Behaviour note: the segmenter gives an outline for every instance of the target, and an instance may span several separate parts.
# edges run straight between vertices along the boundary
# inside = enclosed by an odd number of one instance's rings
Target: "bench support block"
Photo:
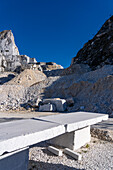
[[[49,143],[57,146],[60,146],[68,148],[74,150],[78,149],[87,143],[90,142],[91,138],[90,131],[90,126],[88,126],[81,129],[79,129],[77,130],[72,132],[68,132],[64,134],[54,138],[50,140],[49,139]]]
[[[4,154],[5,155],[0,156],[0,170],[9,170],[7,169],[14,170],[28,170],[29,153],[29,148],[25,148],[25,149],[18,150],[13,152]]]

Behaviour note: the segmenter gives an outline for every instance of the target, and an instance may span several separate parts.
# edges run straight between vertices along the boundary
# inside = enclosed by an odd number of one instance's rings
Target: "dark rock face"
[[[111,16],[104,24],[98,32],[94,37],[94,38],[88,41],[84,46],[77,54],[77,56],[72,59],[72,65],[73,63],[80,64],[87,64],[94,70],[103,66],[107,64],[113,65],[113,16]]]

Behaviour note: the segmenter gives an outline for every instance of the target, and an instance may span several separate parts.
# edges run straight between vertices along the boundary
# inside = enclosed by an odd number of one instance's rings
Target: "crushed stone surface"
[[[39,144],[35,147],[30,149],[29,158],[29,170],[113,170],[113,143],[100,140],[96,139],[97,138],[92,138],[92,141],[88,144],[77,151],[78,152],[82,155],[82,160],[80,161],[78,161],[71,157],[67,155],[63,154],[63,156],[59,157],[60,156],[56,156],[48,151],[47,148],[48,145],[47,144],[43,142],[44,143]]]

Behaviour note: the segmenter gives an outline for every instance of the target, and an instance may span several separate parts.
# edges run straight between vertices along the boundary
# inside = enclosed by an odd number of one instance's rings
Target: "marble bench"
[[[54,138],[50,140],[49,141],[50,144],[57,145],[64,147],[66,147],[73,150],[79,149],[82,146],[89,142],[90,142],[91,137],[90,132],[90,126],[102,121],[102,120],[106,120],[108,119],[108,115],[95,113],[83,112],[76,112],[72,113],[66,114],[53,115],[45,117],[42,117],[41,119],[46,121],[50,121],[52,122],[61,124],[65,126],[65,133],[60,135],[60,136]]]
[[[15,121],[10,122],[0,123],[0,170],[15,170],[13,169],[20,170],[27,170],[28,163],[29,147],[42,141],[44,141],[50,139],[50,141],[49,142],[55,145],[58,145],[70,148],[71,149],[77,149],[82,146],[86,143],[90,141],[90,125],[92,125],[102,121],[108,119],[108,115],[102,114],[91,113],[83,112],[77,112],[73,113],[66,113],[62,114],[43,117],[38,117],[30,119],[27,119]]]

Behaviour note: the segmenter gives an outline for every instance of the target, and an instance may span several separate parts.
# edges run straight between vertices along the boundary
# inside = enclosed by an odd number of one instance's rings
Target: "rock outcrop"
[[[12,30],[6,30],[1,32],[0,33],[0,71],[8,70],[12,71],[11,70],[10,68],[14,66],[13,61],[15,60],[15,56],[19,55],[19,52],[14,40],[14,37],[11,31]]]
[[[113,16],[111,16],[104,24],[102,27],[94,37],[93,39],[89,40],[77,54],[72,60],[72,65],[75,64],[87,64],[94,70],[103,66],[107,64],[113,64]]]
[[[7,71],[15,71],[18,67],[20,68],[21,66],[23,71],[24,69],[29,67],[28,63],[29,64],[35,64],[37,62],[35,58],[31,58],[25,55],[20,55],[17,47],[15,43],[13,34],[11,30],[5,30],[1,32],[0,33],[0,72]]]
[[[2,55],[6,56],[6,58],[10,58],[10,56],[15,55],[19,55],[19,52],[17,47],[15,43],[13,33],[12,34],[11,30],[5,30],[1,32],[0,33],[0,51]]]

